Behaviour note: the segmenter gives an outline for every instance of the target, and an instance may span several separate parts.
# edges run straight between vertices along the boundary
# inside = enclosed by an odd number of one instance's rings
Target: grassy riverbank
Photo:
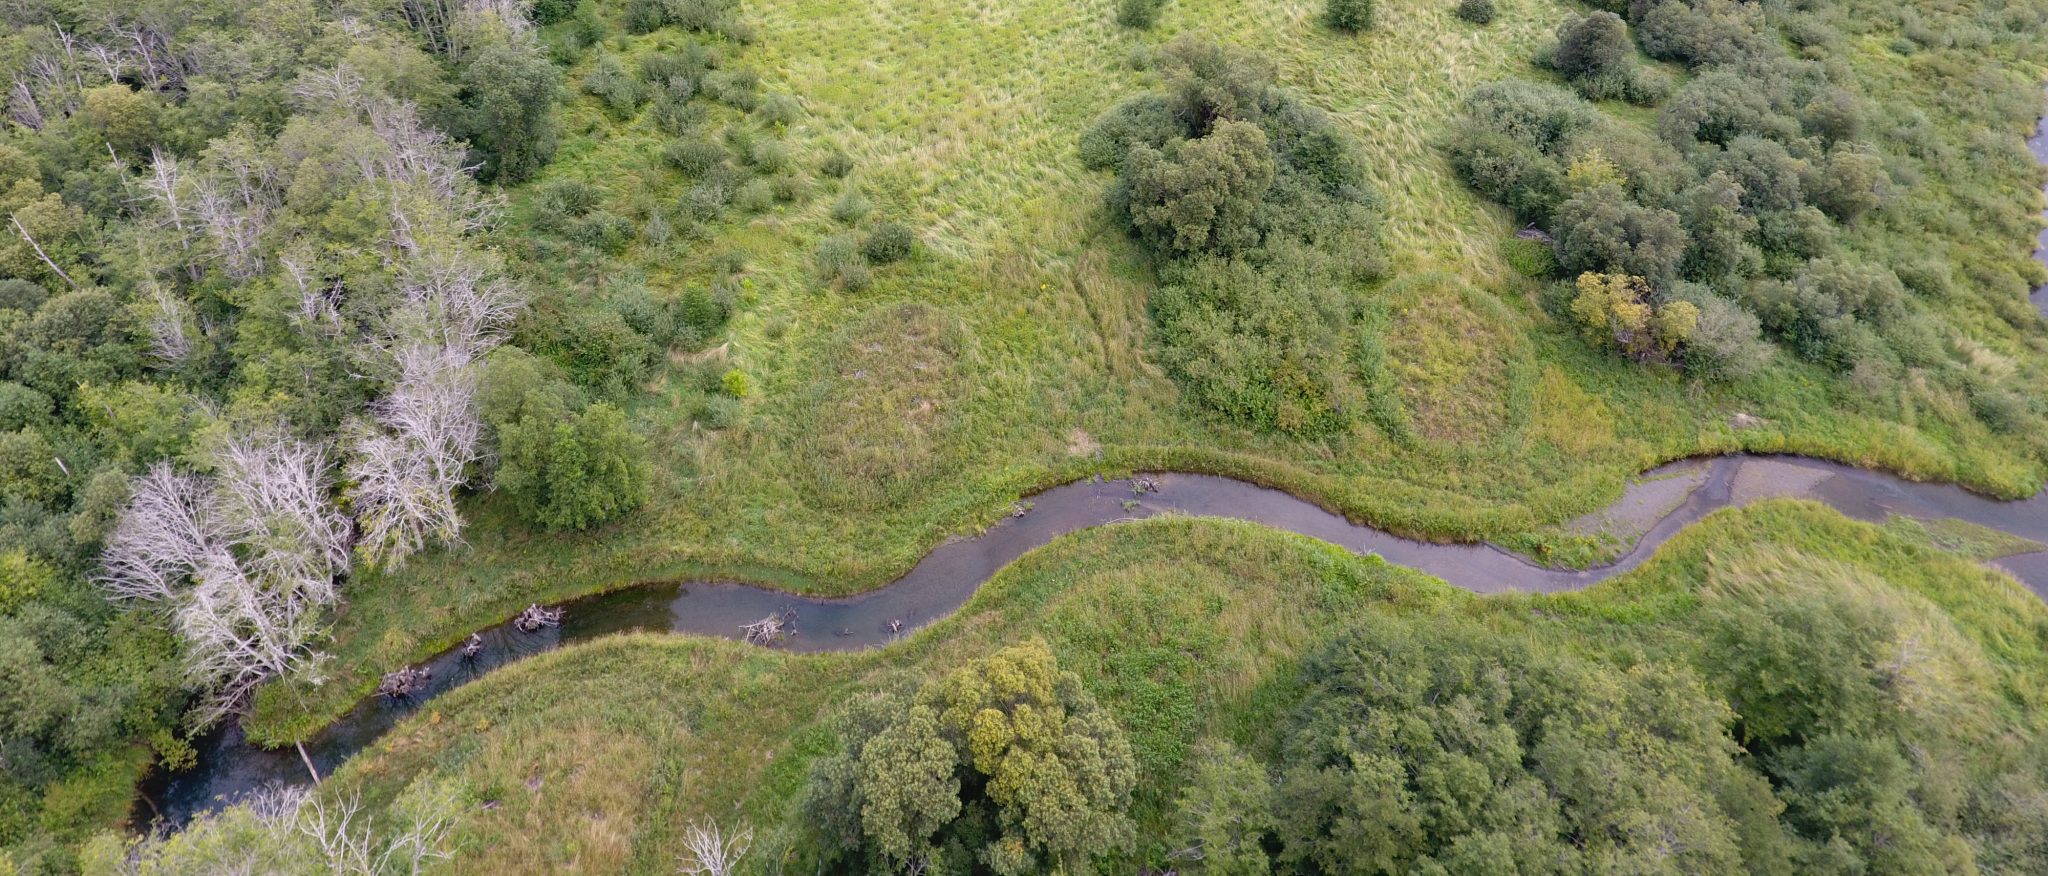
[[[1701,609],[1732,600],[1845,599],[1878,613],[1899,637],[1881,648],[1907,651],[1903,733],[1946,725],[1942,738],[1984,739],[2037,732],[2048,718],[2048,611],[2011,581],[1964,559],[1804,503],[1776,502],[1714,516],[1676,539],[1640,570],[1584,593],[1547,597],[1475,597],[1424,576],[1254,525],[1202,519],[1160,519],[1084,532],[1034,552],[997,577],[965,610],[895,648],[862,654],[794,656],[723,641],[667,636],[625,636],[533,658],[445,696],[347,765],[327,787],[361,791],[376,805],[416,783],[452,782],[467,805],[456,872],[490,872],[507,866],[585,872],[658,872],[678,854],[680,828],[694,816],[746,821],[766,832],[783,821],[809,761],[834,745],[826,719],[852,692],[935,671],[1021,640],[1042,637],[1128,730],[1139,757],[1141,790],[1135,812],[1143,836],[1155,835],[1193,740],[1221,735],[1252,751],[1266,750],[1297,695],[1303,651],[1364,616],[1425,628],[1445,615],[1476,622],[1496,635],[1618,666],[1678,659],[1699,642]]]
[[[1492,539],[1540,557],[1582,561],[1597,550],[1552,526],[1612,501],[1628,477],[1668,458],[1741,450],[1797,452],[2018,496],[2040,486],[2046,436],[1991,433],[1954,392],[1911,380],[1873,399],[1789,355],[1751,381],[1708,386],[1592,351],[1540,307],[1543,284],[1516,273],[1502,253],[1516,225],[1457,181],[1436,143],[1467,91],[1506,76],[1544,76],[1531,61],[1569,5],[1538,0],[1507,4],[1491,27],[1468,25],[1437,0],[1386,0],[1377,29],[1353,38],[1320,27],[1315,3],[1175,2],[1151,33],[1118,28],[1107,3],[1026,2],[971,10],[925,2],[851,6],[826,0],[765,0],[745,6],[754,42],[725,48],[732,66],[760,72],[763,94],[791,96],[803,110],[772,134],[727,107],[711,119],[786,144],[793,196],[658,245],[637,239],[613,254],[565,244],[532,226],[544,193],[565,179],[595,185],[607,210],[629,217],[678,199],[689,183],[661,159],[664,137],[644,111],[620,116],[581,92],[566,106],[563,150],[541,178],[514,191],[515,221],[500,234],[522,264],[592,301],[640,284],[662,296],[705,285],[738,262],[738,310],[709,355],[674,353],[619,399],[651,446],[654,500],[625,520],[582,534],[539,534],[489,494],[469,503],[464,547],[417,559],[399,573],[357,576],[331,643],[333,678],[318,689],[290,683],[265,691],[250,729],[279,742],[307,732],[368,691],[375,677],[528,605],[656,578],[728,576],[814,593],[851,593],[887,582],[937,543],[994,521],[1019,494],[1095,472],[1163,468],[1218,472],[1280,486],[1383,528],[1435,540]],[[1184,31],[1262,53],[1278,62],[1280,82],[1326,110],[1361,146],[1369,176],[1385,195],[1392,278],[1366,292],[1366,330],[1386,352],[1370,383],[1394,417],[1304,441],[1238,430],[1191,409],[1149,355],[1148,267],[1099,207],[1107,178],[1081,167],[1073,143],[1090,119],[1157,80],[1141,63],[1149,49]],[[1989,77],[2002,87],[2039,78],[2033,61],[1943,48],[1913,55],[1926,76],[1896,76],[1888,44],[1871,37],[1846,46],[1858,86],[1872,102],[1926,113],[1934,152],[2021,139],[2025,130],[1984,130],[1949,111],[1927,83]],[[2027,317],[1962,294],[1930,304],[1967,329],[1981,369],[2020,381],[2042,381],[2048,352]],[[1872,253],[1896,240],[1972,253],[1990,276],[2021,269],[2028,240],[1967,223],[1908,222],[1906,213],[1865,223],[1851,244]],[[909,261],[875,268],[872,284],[856,292],[819,281],[812,255],[824,239],[885,220],[911,225],[922,245]],[[2034,169],[2016,164],[1995,177],[1960,181],[1925,174],[1908,189],[1916,218],[1960,204],[2026,215],[2039,204]],[[615,30],[571,70],[577,86],[606,55],[628,60],[684,39],[670,30],[634,37]],[[732,406],[707,387],[731,368],[746,374],[751,393]],[[850,192],[872,205],[852,226],[833,209]],[[818,170],[834,154],[853,160],[844,180]]]

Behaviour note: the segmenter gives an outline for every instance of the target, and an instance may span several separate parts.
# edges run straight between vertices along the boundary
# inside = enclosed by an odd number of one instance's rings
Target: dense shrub
[[[1132,149],[1125,166],[1123,204],[1136,231],[1157,249],[1177,255],[1230,254],[1258,245],[1261,235],[1254,219],[1277,172],[1276,160],[1264,130],[1251,123],[1227,119],[1218,122],[1207,136],[1178,142],[1165,154],[1142,145]]]
[[[1118,0],[1116,7],[1116,22],[1122,26],[1139,29],[1149,29],[1155,26],[1165,0]]]
[[[1741,136],[1752,135],[1769,139],[1785,139],[1797,131],[1797,122],[1775,112],[1768,91],[1758,87],[1753,79],[1738,72],[1717,69],[1699,75],[1677,90],[1660,111],[1658,122],[1660,131],[1670,142],[1688,147],[1697,142],[1724,145]]]
[[[1568,18],[1557,30],[1555,47],[1551,50],[1550,63],[1569,80],[1608,75],[1619,71],[1627,65],[1635,50],[1622,18],[1611,12],[1597,11],[1587,16]]]
[[[1354,33],[1370,29],[1374,23],[1376,0],[1325,0],[1323,20],[1330,28],[1349,33]]]
[[[1724,298],[1708,296],[1694,302],[1699,309],[1697,322],[1685,346],[1685,365],[1689,371],[1712,379],[1725,380],[1740,380],[1755,376],[1768,366],[1776,349],[1763,340],[1757,317]]]
[[[875,227],[861,243],[861,253],[870,262],[877,264],[888,264],[908,258],[913,252],[916,245],[916,234],[907,226],[898,222],[882,222]]]
[[[521,417],[501,428],[498,437],[500,461],[495,484],[512,498],[522,518],[549,529],[583,529],[614,518],[647,502],[651,473],[644,440],[628,426],[621,410],[607,403],[596,403],[575,414],[540,400]]]
[[[1680,299],[1657,301],[1650,283],[1642,277],[1589,273],[1579,275],[1570,309],[1582,329],[1595,344],[1614,347],[1637,361],[1670,361],[1689,340],[1697,326],[1701,310],[1691,302]]]
[[[1456,15],[1461,19],[1471,23],[1483,25],[1492,23],[1496,16],[1496,8],[1494,0],[1459,0],[1456,10]]]
[[[1569,272],[1616,272],[1663,281],[1674,277],[1690,240],[1675,212],[1644,206],[1630,199],[1618,186],[1599,186],[1568,199],[1557,210],[1553,229],[1560,264]]]
[[[1181,38],[1163,51],[1167,93],[1138,97],[1107,113],[1081,139],[1082,160],[1093,167],[1117,170],[1110,206],[1161,261],[1161,284],[1150,300],[1163,362],[1197,405],[1249,426],[1305,434],[1338,430],[1354,413],[1357,395],[1345,341],[1358,310],[1352,287],[1384,269],[1376,236],[1379,202],[1366,187],[1355,151],[1324,115],[1271,85],[1271,68],[1261,61]]]

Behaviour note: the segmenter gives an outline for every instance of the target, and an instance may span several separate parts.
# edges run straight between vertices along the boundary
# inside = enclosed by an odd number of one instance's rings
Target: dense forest
[[[1278,486],[1400,535],[1501,544],[1544,562],[1588,564],[1613,555],[1614,537],[1569,527],[1658,461],[1732,451],[1807,453],[2017,498],[2048,477],[2048,334],[2031,304],[2043,174],[2022,143],[2043,109],[2048,3],[1838,0],[1355,0],[1242,6],[1204,0],[864,8],[824,0],[20,0],[0,7],[0,707],[0,868],[29,873],[393,872],[584,868],[595,872],[2048,873],[2048,610],[1974,556],[1799,504],[1717,515],[1640,571],[1577,596],[1489,598],[1256,528],[1175,519],[1074,537],[1030,553],[957,617],[881,652],[811,658],[735,643],[618,640],[522,663],[449,698],[468,742],[430,733],[436,709],[318,789],[273,789],[168,835],[152,832],[143,776],[192,768],[203,735],[232,722],[275,747],[304,738],[399,670],[526,608],[657,578],[739,580],[837,596],[884,584],[935,545],[1028,511],[1031,490],[1108,472],[1200,470]],[[586,752],[561,803],[504,804],[564,759]],[[591,722],[542,723],[577,699],[536,666],[588,679]],[[560,840],[569,813],[610,812],[614,827]],[[642,714],[653,695],[615,669],[690,688]],[[1204,653],[1237,667],[1222,687],[1196,682]],[[1246,626],[1257,612],[1315,616],[1285,630]],[[1089,612],[1159,627],[1121,637]]]

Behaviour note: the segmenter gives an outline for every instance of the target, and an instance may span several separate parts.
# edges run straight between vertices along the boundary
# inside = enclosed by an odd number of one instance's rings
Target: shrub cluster
[[[2011,819],[1997,814],[2019,793],[2040,795],[2048,782],[2035,754],[2040,740],[1984,743],[1927,723],[1931,715],[1900,689],[1900,615],[1831,590],[1771,588],[1769,595],[1725,594],[1682,623],[1696,646],[1637,652],[1625,668],[1457,617],[1364,621],[1322,646],[1300,669],[1304,686],[1267,762],[1220,739],[1197,743],[1186,763],[1167,848],[1201,848],[1205,873],[1341,872],[1438,873],[1621,872],[1830,874],[1992,872],[2039,849],[2037,804]],[[1935,720],[1957,720],[1957,710],[1945,703]]]
[[[1336,430],[1351,416],[1356,394],[1344,339],[1357,314],[1356,288],[1384,269],[1378,239],[1380,202],[1363,181],[1358,156],[1325,115],[1272,84],[1271,68],[1257,59],[1182,38],[1161,51],[1168,88],[1133,100],[1109,112],[1084,133],[1079,146],[1084,163],[1118,173],[1109,198],[1112,210],[1158,259],[1161,285],[1151,302],[1164,362],[1198,404],[1247,426],[1306,434]]]
[[[666,26],[674,26],[693,32],[722,35],[737,42],[752,42],[753,28],[737,17],[738,0],[628,0],[623,11],[627,28],[635,33],[648,33]]]
[[[1661,71],[1636,63],[1636,48],[1621,17],[1612,12],[1601,10],[1588,15],[1568,18],[1557,28],[1555,45],[1549,51],[1547,61],[1582,94],[1593,100],[1623,99],[1632,103],[1653,105],[1668,95],[1670,81]]]
[[[1770,357],[1760,331],[1799,355],[1845,374],[1860,370],[1867,385],[1883,385],[1901,369],[1945,362],[1942,321],[1915,302],[1900,274],[1882,260],[1850,257],[1841,239],[1887,201],[1895,184],[1878,147],[1864,139],[1865,109],[1819,62],[1792,57],[1759,7],[1719,0],[1640,0],[1565,21],[1548,60],[1580,93],[1516,79],[1483,86],[1469,97],[1464,120],[1447,141],[1454,164],[1465,181],[1554,237],[1557,262],[1571,277],[1586,273],[1627,277],[1653,313],[1681,301],[1697,310],[1696,326],[1665,355],[1621,343],[1638,359],[1671,359],[1698,373],[1726,379],[1754,374]],[[1689,67],[1692,77],[1661,103],[1654,92],[1609,86],[1639,81],[1636,50]],[[1583,98],[1622,96],[1658,105],[1654,135],[1602,112]],[[1936,289],[1948,267],[1901,259],[1898,268]],[[1806,19],[1802,41],[1825,44],[1826,28]]]

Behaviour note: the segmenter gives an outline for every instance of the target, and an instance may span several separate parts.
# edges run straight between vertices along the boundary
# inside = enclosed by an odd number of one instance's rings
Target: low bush
[[[842,179],[848,176],[854,168],[854,163],[851,157],[840,151],[835,150],[820,162],[820,171],[824,176],[834,179]]]
[[[1497,14],[1494,0],[1459,0],[1456,11],[1457,16],[1461,19],[1474,24],[1484,25],[1492,23]]]
[[[865,259],[855,238],[847,233],[828,237],[821,241],[813,255],[813,268],[820,280],[830,283],[842,281],[857,269],[864,272],[866,268]]]
[[[877,225],[861,243],[861,253],[869,261],[875,264],[888,264],[902,260],[912,255],[916,245],[916,234],[906,225],[896,222],[884,222]]]
[[[1116,22],[1122,26],[1138,29],[1149,29],[1155,26],[1165,0],[1118,0],[1116,7]]]
[[[1325,0],[1323,20],[1331,28],[1348,33],[1355,33],[1370,29],[1373,25],[1376,11],[1376,0]]]
[[[727,154],[723,146],[710,140],[701,138],[690,138],[673,142],[664,148],[663,157],[666,162],[686,175],[694,177],[702,176],[713,168],[725,162]]]
[[[773,183],[769,179],[755,178],[747,181],[738,188],[733,197],[732,204],[734,208],[748,214],[764,212],[773,207],[776,201],[776,192]]]
[[[872,203],[856,191],[847,191],[834,201],[830,211],[831,219],[844,225],[856,225],[872,211]]]

